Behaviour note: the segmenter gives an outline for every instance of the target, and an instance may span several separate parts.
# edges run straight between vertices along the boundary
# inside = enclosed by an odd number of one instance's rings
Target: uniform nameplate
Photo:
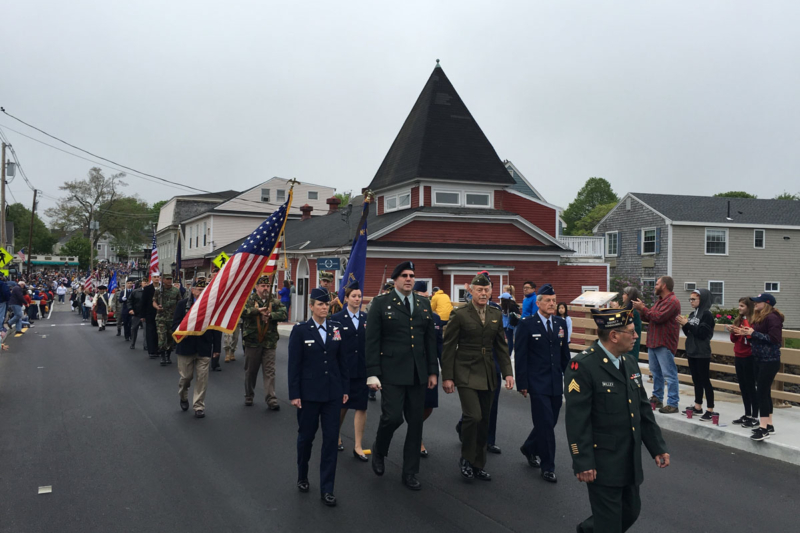
[[[606,381],[602,382],[602,386],[605,387],[614,387],[615,385],[615,383],[613,382],[604,382]]]
[[[306,339],[305,344],[312,344],[316,341],[312,340],[307,340]]]
[[[533,339],[534,338],[538,338],[541,337],[541,334],[532,334]]]

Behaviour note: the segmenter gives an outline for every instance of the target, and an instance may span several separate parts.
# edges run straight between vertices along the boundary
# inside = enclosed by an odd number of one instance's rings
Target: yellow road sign
[[[0,269],[0,274],[7,277],[9,276],[9,270],[4,269]]]
[[[1,268],[6,265],[10,264],[13,259],[12,255],[7,252],[4,248],[0,248],[0,268]]]
[[[219,268],[222,269],[225,264],[231,258],[224,252],[222,252],[211,262]]]

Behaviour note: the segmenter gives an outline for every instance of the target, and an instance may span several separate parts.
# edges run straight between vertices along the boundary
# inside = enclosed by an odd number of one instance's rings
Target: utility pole
[[[27,273],[29,277],[31,273],[32,240],[33,228],[35,219],[35,215],[37,203],[36,201],[37,197],[38,190],[34,189],[33,203],[31,211],[31,220],[29,230],[29,237],[27,253]]]
[[[2,146],[2,155],[0,159],[2,162],[2,168],[0,171],[0,246],[5,249],[6,246],[6,219],[5,208],[6,202],[5,198],[6,174],[6,145],[3,141]]]
[[[90,208],[90,215],[89,224],[90,234],[89,238],[90,242],[90,264],[89,266],[90,272],[93,272],[94,252],[94,244],[93,240],[94,232],[93,207],[92,205]]]

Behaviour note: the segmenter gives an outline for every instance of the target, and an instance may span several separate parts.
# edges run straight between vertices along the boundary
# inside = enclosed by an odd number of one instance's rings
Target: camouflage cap
[[[319,275],[320,280],[334,281],[334,276],[330,272],[322,271],[321,271]]]
[[[258,278],[257,283],[258,285],[265,284],[269,285],[271,282],[270,276],[265,274],[263,275],[262,275]]]

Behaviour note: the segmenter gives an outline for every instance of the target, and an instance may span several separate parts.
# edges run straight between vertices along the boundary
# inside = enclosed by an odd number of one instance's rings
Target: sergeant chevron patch
[[[573,378],[568,387],[568,393],[570,393],[574,391],[576,392],[580,392],[580,387],[575,380]]]

